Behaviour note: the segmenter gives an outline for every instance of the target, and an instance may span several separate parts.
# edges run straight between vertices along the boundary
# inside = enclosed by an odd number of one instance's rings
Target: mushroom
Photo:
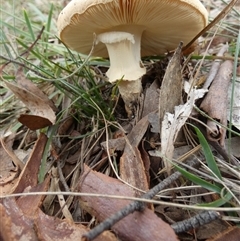
[[[207,11],[199,0],[97,0],[72,0],[62,11],[59,16],[57,23],[60,39],[70,48],[84,54],[88,54],[92,47],[94,32],[97,37],[93,55],[101,57],[109,57],[110,61],[110,67],[106,74],[110,83],[118,81],[119,91],[125,103],[126,110],[131,110],[132,103],[136,102],[142,89],[141,78],[146,72],[141,60],[141,56],[159,55],[175,49],[181,40],[185,45],[206,26],[208,17]]]

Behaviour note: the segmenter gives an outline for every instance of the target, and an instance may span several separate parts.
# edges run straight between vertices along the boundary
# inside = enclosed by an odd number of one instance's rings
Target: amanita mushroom
[[[94,48],[94,55],[101,57],[110,57],[110,67],[106,74],[110,83],[120,80],[118,84],[119,91],[125,103],[126,109],[130,108],[131,104],[137,100],[142,89],[141,80],[141,76],[147,72],[141,62],[141,56],[159,55],[175,49],[181,40],[186,45],[191,39],[205,27],[207,23],[208,15],[206,10],[199,0],[72,0],[62,11],[59,16],[57,24],[60,38],[68,47],[84,54],[88,54],[92,47],[94,32],[97,36],[97,44]]]

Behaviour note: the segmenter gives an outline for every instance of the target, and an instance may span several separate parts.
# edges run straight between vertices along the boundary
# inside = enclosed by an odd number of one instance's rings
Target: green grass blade
[[[30,52],[31,53],[38,59],[43,63],[41,64],[43,64],[49,67],[50,69],[51,67],[51,65],[50,65],[48,60],[45,59],[45,55],[44,57],[40,52],[36,52],[35,50],[31,49]],[[29,46],[25,44],[22,40],[18,39],[16,39],[18,43],[22,46],[27,50],[29,49]]]
[[[46,27],[47,33],[50,33],[51,25],[53,14],[54,5],[52,4],[51,4],[48,16],[48,21],[47,19]]]
[[[44,30],[44,35],[45,49],[46,54],[48,51],[48,44],[47,44],[49,40],[51,25],[53,14],[53,4],[51,4],[50,10],[49,12],[47,21],[46,26],[45,28],[46,32]]]
[[[35,35],[33,31],[31,22],[28,16],[26,11],[24,9],[23,14],[24,12],[24,18],[30,34],[33,41],[35,41]]]
[[[49,127],[47,131],[47,135],[48,139],[46,144],[45,147],[42,158],[41,165],[39,170],[38,179],[39,183],[42,183],[44,181],[45,175],[46,175],[48,170],[46,170],[47,165],[47,161],[50,149],[51,149],[52,140],[56,133],[58,126],[57,124],[54,125]]]
[[[195,130],[197,134],[198,138],[203,150],[207,163],[208,166],[215,175],[221,180],[222,180],[222,176],[220,171],[218,167],[216,162],[209,145],[207,141],[201,132],[197,127],[194,127]]]
[[[215,192],[219,194],[221,193],[221,188],[216,185],[213,184],[204,180],[197,176],[189,172],[175,164],[174,163],[175,168],[186,178],[196,184],[201,186],[202,187],[207,189],[207,190]]]
[[[218,199],[218,200],[208,203],[203,203],[198,205],[198,206],[207,207],[218,207],[222,206],[228,202],[229,202],[232,197],[232,196],[229,192],[223,197]]]
[[[1,30],[0,41],[2,45],[3,45],[5,50],[7,54],[10,59],[14,58],[12,54],[12,50],[13,52],[14,50],[10,44],[10,42],[2,29]],[[11,46],[11,50],[10,48]]]
[[[30,2],[28,3],[29,11],[30,11],[36,16],[37,16],[40,22],[42,23],[46,23],[47,19],[47,16],[43,13],[41,9],[34,4]]]
[[[6,27],[8,30],[11,30],[16,33],[14,34],[17,36],[22,36],[26,37],[31,38],[31,35],[27,32],[17,28],[10,24],[0,20],[0,26]]]

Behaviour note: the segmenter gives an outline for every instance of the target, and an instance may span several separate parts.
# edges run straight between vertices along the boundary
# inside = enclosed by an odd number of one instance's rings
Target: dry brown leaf
[[[147,175],[146,177],[146,172],[141,155],[140,151],[135,147],[131,146],[132,147],[126,148],[123,154],[120,159],[120,174],[122,179],[126,182],[132,186],[144,191],[146,191],[149,189],[148,180]],[[141,196],[143,193],[140,191],[135,190],[135,196]]]
[[[40,116],[27,114],[21,114],[19,118],[18,119],[19,122],[26,126],[31,130],[36,130],[47,127],[47,126],[51,126],[53,123],[48,119]]]
[[[35,232],[33,226],[33,221],[29,218],[25,216],[24,215],[22,211],[17,205],[15,201],[15,199],[11,198],[7,199],[3,199],[3,205],[0,204],[1,219],[0,226],[0,236],[4,237],[3,241],[16,241],[20,240],[29,241],[36,241],[38,240]],[[9,229],[10,227],[10,231],[9,233]]]
[[[210,239],[207,239],[207,241],[239,241],[240,239],[240,228],[236,226],[229,228],[223,232],[219,234],[215,237]]]
[[[126,143],[126,141],[124,137],[120,137],[116,139],[111,139],[107,142],[105,141],[101,143],[101,145],[104,149],[105,150],[109,149],[110,153],[114,152],[115,151],[123,151]]]
[[[71,130],[73,129],[74,119],[72,116],[69,116],[67,117],[61,121],[60,125],[59,123],[58,131],[58,135],[68,135],[70,131]]]
[[[229,224],[224,221],[220,219],[216,220],[215,220],[203,226],[201,226],[197,229],[196,230],[196,235],[199,240],[206,240],[210,238],[210,237],[214,237],[218,234],[222,232],[228,228],[229,226]]]
[[[139,143],[141,142],[144,135],[147,129],[149,124],[147,115],[145,117],[138,122],[134,127],[131,132],[127,135],[126,139],[126,143],[123,154],[120,159],[120,175],[122,179],[131,185],[145,191],[149,189],[148,180],[146,173],[150,170],[146,170],[146,168],[142,159],[141,154],[138,148]],[[136,196],[142,195],[141,194],[141,192],[136,191]]]
[[[0,202],[0,215],[1,219],[0,226],[0,240],[9,241],[16,241],[20,240],[27,241],[35,241],[39,240],[46,241],[59,240],[57,241],[65,240],[63,241],[81,240],[81,236],[89,231],[85,226],[81,225],[77,225],[72,222],[65,220],[61,220],[57,218],[49,216],[43,213],[38,207],[41,202],[42,196],[35,195],[37,196],[27,196],[23,197],[16,202],[15,199],[3,199],[2,204]],[[102,241],[117,241],[117,238],[113,234],[108,231],[106,231],[95,240]],[[49,177],[48,180],[34,188],[30,191],[45,191],[49,181]],[[21,207],[19,209],[18,203]]]
[[[222,63],[218,72],[213,82],[210,87],[209,91],[202,102],[200,108],[204,111],[213,119],[225,126],[227,125],[227,114],[228,94],[228,90],[233,69],[233,64],[231,60],[227,60]],[[209,140],[218,142],[222,145],[224,145],[224,141],[226,133],[226,128],[222,127],[213,121],[208,119],[207,125],[210,127],[207,130],[207,136]]]
[[[155,207],[155,212],[158,213],[158,217],[159,216],[164,220],[166,220],[172,224],[176,222],[182,221],[183,220],[189,218],[189,213],[187,213],[181,208],[165,205],[160,205]]]
[[[144,101],[142,114],[142,118],[149,114],[149,113],[153,112],[157,110],[159,105],[159,86],[156,80],[150,85],[150,87],[146,89],[146,92],[144,96]]]
[[[181,56],[182,44],[180,44],[169,63],[164,76],[160,90],[159,99],[159,115],[160,127],[161,129],[163,119],[166,112],[173,113],[174,111],[174,107],[180,105],[182,102],[182,95],[183,83],[181,71]]]
[[[11,230],[11,218],[2,204],[0,202],[0,215],[1,219],[0,226],[0,240],[7,241],[18,241]]]
[[[4,138],[0,138],[0,195],[5,195],[10,193],[12,188],[17,181],[17,178],[20,172],[20,170],[23,166],[23,164],[19,159],[14,153],[12,149],[12,143],[14,138],[11,134],[10,136]]]
[[[157,133],[159,136],[160,130],[159,115],[158,111],[154,111],[156,112],[152,112],[148,114],[148,119],[151,127],[150,131],[151,129],[151,133]]]
[[[19,177],[19,181],[18,182],[14,188],[13,192],[15,193],[19,193],[23,192],[25,188],[29,187],[33,187],[37,185],[38,181],[38,174],[43,152],[47,141],[47,138],[45,134],[41,133],[40,133],[39,137],[27,162]]]
[[[8,154],[5,150],[2,145],[2,143],[0,143],[0,185],[1,187],[14,180],[18,174],[18,168],[13,165],[12,160]],[[2,194],[2,190],[1,188],[1,192]]]
[[[5,153],[7,153],[9,157],[12,160],[9,162],[13,162],[14,163],[16,167],[18,167],[22,170],[24,166],[23,162],[16,156],[12,149],[12,146],[10,146],[6,144],[5,143],[4,139],[0,138],[1,147],[3,148]]]
[[[140,151],[143,163],[146,177],[147,177],[148,186],[150,186],[150,173],[149,173],[151,162],[150,163],[150,158],[146,150],[145,151],[144,142],[142,141],[140,146],[139,147],[139,151]]]
[[[135,212],[127,216],[114,225],[113,224],[112,230],[118,235],[121,240],[130,241],[144,241],[148,240],[169,241],[176,241],[178,240],[174,232],[170,226],[155,215],[150,209],[146,208],[143,212]],[[118,180],[105,175],[91,170],[86,166],[79,184],[79,191],[86,193],[101,194],[114,195],[128,197],[133,197],[135,194],[133,190],[128,186],[122,183]],[[91,215],[96,216],[99,221],[102,221],[109,217],[130,203],[128,200],[104,198],[100,197],[90,197],[86,196],[80,198],[81,206],[91,214]]]
[[[37,218],[35,219],[35,223],[39,240],[46,241],[50,241],[54,240],[61,241],[66,241],[81,240],[81,236],[89,231],[84,225],[78,224],[80,225],[74,224],[74,223],[67,220],[61,220],[57,218],[49,216],[45,214],[39,209]],[[117,238],[111,233],[107,231],[95,239],[93,240],[100,241],[117,241]]]
[[[56,119],[55,113],[56,109],[51,100],[49,100],[47,96],[35,85],[29,80],[25,78],[24,74],[21,69],[18,74],[16,83],[9,82],[5,82],[6,86],[21,100],[32,113],[34,115],[22,115],[19,120],[25,125],[32,129],[39,129],[44,127],[55,123]]]
[[[46,196],[40,195],[32,195],[28,196],[22,195],[24,196],[19,197],[16,202],[19,208],[21,208],[21,209],[24,214],[25,215],[30,218],[35,218],[36,213],[39,207],[41,206],[43,199]],[[48,189],[49,184],[50,180],[50,174],[43,182],[34,187],[33,187],[26,191],[29,192],[46,192]]]
[[[234,34],[233,33],[225,29],[224,30],[220,31],[222,30],[219,31],[217,36],[216,36],[212,39],[210,40],[212,41],[208,41],[211,43],[210,48],[218,47],[222,44],[228,43],[231,42],[233,36],[230,36]],[[206,43],[206,45],[207,47],[209,43]]]

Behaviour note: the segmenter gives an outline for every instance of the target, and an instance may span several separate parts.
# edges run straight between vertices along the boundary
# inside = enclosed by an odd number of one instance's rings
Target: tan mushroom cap
[[[162,54],[172,50],[174,50],[181,40],[185,45],[198,33],[207,25],[208,13],[199,0],[72,0],[62,11],[59,16],[57,24],[60,38],[68,47],[84,54],[89,54],[92,47],[93,39],[93,33],[97,34],[113,31],[133,32],[137,29],[142,32],[141,45],[141,56],[145,56]],[[108,57],[107,47],[102,43],[98,43],[94,49],[94,56]]]

